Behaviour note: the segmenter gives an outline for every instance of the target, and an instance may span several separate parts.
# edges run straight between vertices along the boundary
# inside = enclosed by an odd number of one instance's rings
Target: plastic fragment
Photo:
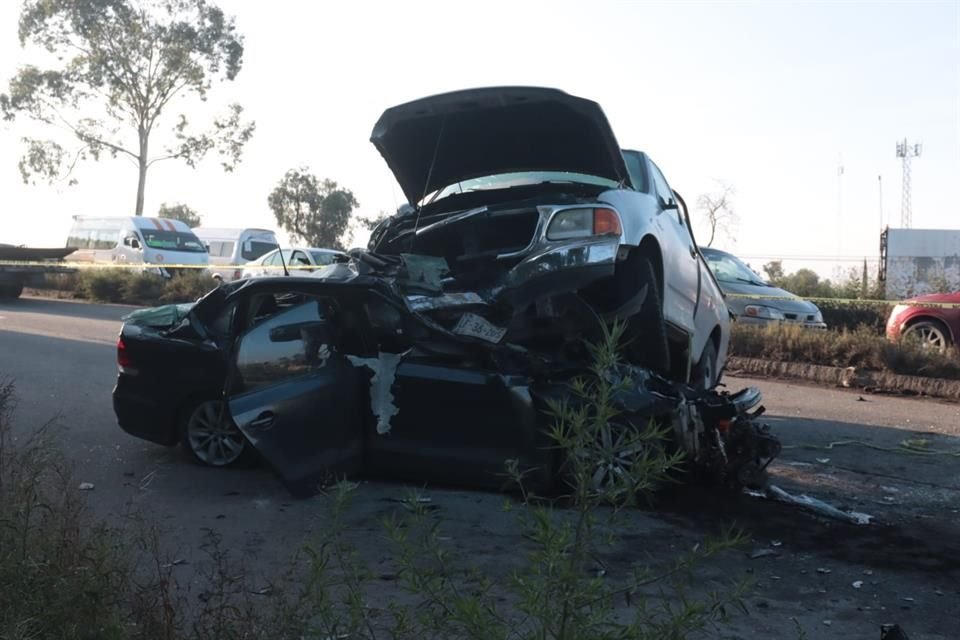
[[[93,490],[96,486],[92,483],[88,482],[83,482],[79,484],[78,489],[82,491],[89,491]]]

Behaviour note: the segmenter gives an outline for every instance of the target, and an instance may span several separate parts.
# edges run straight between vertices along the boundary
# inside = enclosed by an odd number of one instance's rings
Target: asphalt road
[[[687,492],[660,505],[658,511],[639,514],[632,531],[662,537],[665,525],[673,532],[663,550],[698,540],[712,527],[732,520],[744,525],[760,547],[778,541],[777,556],[749,560],[736,551],[707,573],[704,583],[744,571],[759,580],[762,590],[749,601],[755,612],[726,629],[724,637],[793,637],[792,616],[804,623],[809,637],[877,638],[880,622],[901,622],[915,639],[955,639],[960,619],[960,455],[944,452],[960,452],[960,405],[931,400],[869,395],[846,390],[728,377],[726,383],[733,389],[752,383],[763,390],[768,422],[786,446],[782,456],[772,468],[775,483],[793,493],[806,493],[874,516],[880,524],[865,528],[827,522],[782,505],[744,496],[722,498]],[[265,469],[211,470],[190,463],[180,451],[137,441],[117,428],[109,396],[115,377],[115,341],[126,307],[26,297],[0,304],[0,379],[14,379],[18,401],[14,415],[14,434],[22,439],[45,424],[56,434],[56,442],[76,466],[75,481],[95,484],[87,496],[94,516],[109,518],[136,512],[165,532],[168,553],[189,565],[202,563],[201,542],[214,530],[255,574],[280,565],[330,517],[323,497],[295,502]],[[502,495],[447,488],[428,490],[459,549],[479,565],[504,566],[503,554],[517,545],[513,516],[504,513]],[[377,519],[400,508],[397,503],[410,489],[396,485],[365,482],[349,522],[372,564],[390,563]],[[911,456],[899,447],[906,440],[931,452]],[[849,587],[858,578],[867,581],[859,590]]]

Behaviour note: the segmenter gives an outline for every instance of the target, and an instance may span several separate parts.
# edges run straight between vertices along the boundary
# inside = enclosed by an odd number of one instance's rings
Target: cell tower
[[[897,158],[901,158],[903,168],[902,179],[901,228],[912,228],[911,193],[911,159],[921,155],[922,145],[918,143],[910,145],[906,138],[901,142],[897,142],[896,154]]]

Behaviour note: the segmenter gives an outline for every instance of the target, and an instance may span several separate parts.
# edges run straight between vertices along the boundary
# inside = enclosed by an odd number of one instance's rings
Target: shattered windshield
[[[206,253],[206,248],[194,234],[189,232],[172,231],[155,229],[141,229],[145,244],[148,248],[175,251],[202,253]]]
[[[620,187],[616,181],[587,174],[557,171],[529,171],[523,172],[506,173],[474,178],[449,185],[427,197],[423,202],[428,203],[456,194],[479,191],[503,189],[515,187],[549,183],[573,183],[593,185],[611,189]]]
[[[763,286],[767,284],[753,271],[745,264],[734,256],[717,251],[703,249],[702,252],[711,270],[719,281],[726,282],[746,283]]]

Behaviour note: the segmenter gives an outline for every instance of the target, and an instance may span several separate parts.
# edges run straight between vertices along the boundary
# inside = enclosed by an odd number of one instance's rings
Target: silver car
[[[824,329],[828,326],[823,321],[822,313],[815,304],[765,281],[734,255],[723,251],[711,248],[701,248],[702,252],[725,294],[727,306],[739,322],[762,325],[779,322],[799,324],[809,328]]]
[[[491,336],[507,330],[516,344],[576,344],[599,325],[620,319],[628,325],[625,353],[631,362],[698,385],[713,387],[719,379],[728,353],[729,316],[718,285],[710,275],[690,231],[686,208],[655,163],[643,152],[621,148],[599,104],[551,88],[499,87],[467,90],[424,98],[385,110],[370,137],[392,171],[410,204],[375,228],[368,249],[375,254],[430,256],[443,262],[444,290],[470,292],[488,303]]]

